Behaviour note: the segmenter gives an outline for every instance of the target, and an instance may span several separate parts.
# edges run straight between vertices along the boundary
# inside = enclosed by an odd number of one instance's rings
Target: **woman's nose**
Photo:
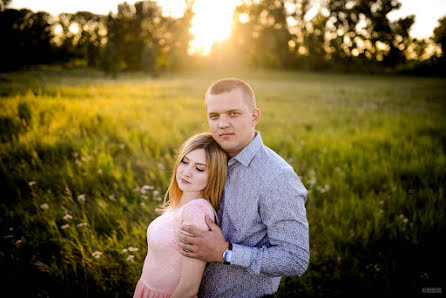
[[[183,174],[188,177],[190,177],[192,173],[191,168],[192,167],[188,166],[183,170]]]

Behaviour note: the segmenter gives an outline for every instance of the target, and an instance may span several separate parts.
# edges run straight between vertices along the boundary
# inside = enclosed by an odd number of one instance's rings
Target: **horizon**
[[[192,26],[190,30],[194,37],[190,44],[193,52],[200,52],[205,55],[208,54],[213,43],[224,40],[229,38],[231,33],[232,17],[233,11],[239,2],[239,0],[223,1],[225,0],[195,0],[194,9],[195,15],[192,22]],[[415,38],[422,39],[427,39],[433,36],[433,31],[439,24],[438,20],[442,17],[446,15],[446,1],[442,0],[428,0],[424,1],[412,0],[399,0],[401,4],[400,8],[392,11],[388,15],[389,20],[393,21],[400,18],[415,14],[415,21],[410,31],[410,35]],[[106,2],[96,1],[81,0],[64,3],[60,1],[42,0],[38,1],[28,0],[13,0],[9,5],[10,8],[19,9],[26,8],[36,12],[39,11],[45,11],[54,16],[64,13],[74,13],[78,11],[89,11],[93,13],[100,14],[116,13],[118,4],[126,2],[131,5],[140,0],[131,0],[127,1],[117,0],[110,0]],[[185,0],[156,0],[162,8],[164,14],[176,17],[181,17],[185,6]]]

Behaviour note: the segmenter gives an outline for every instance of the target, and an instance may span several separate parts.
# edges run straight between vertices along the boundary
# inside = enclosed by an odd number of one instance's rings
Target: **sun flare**
[[[190,30],[193,35],[193,39],[190,44],[190,53],[200,53],[204,55],[209,54],[213,43],[217,41],[222,41],[230,37],[233,11],[236,5],[236,1],[222,0],[196,0],[193,8],[195,15],[192,21],[192,25]]]

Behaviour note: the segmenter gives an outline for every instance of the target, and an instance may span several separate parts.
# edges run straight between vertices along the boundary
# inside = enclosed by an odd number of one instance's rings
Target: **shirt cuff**
[[[233,265],[238,265],[244,267],[249,267],[251,263],[252,248],[243,246],[238,244],[233,244],[232,250],[233,252],[231,263]]]

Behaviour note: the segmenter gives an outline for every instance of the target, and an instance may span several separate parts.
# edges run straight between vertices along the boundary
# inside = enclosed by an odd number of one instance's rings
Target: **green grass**
[[[6,284],[20,294],[38,296],[119,297],[132,295],[146,254],[146,227],[157,215],[155,209],[167,188],[175,156],[179,147],[190,135],[207,130],[203,97],[208,86],[217,79],[224,77],[238,77],[250,83],[256,93],[257,103],[262,112],[259,127],[265,144],[290,162],[309,191],[306,207],[310,228],[311,261],[308,271],[301,277],[284,278],[276,296],[366,296],[408,294],[420,294],[423,287],[444,287],[445,275],[443,269],[445,245],[439,242],[445,233],[446,129],[446,79],[264,71],[208,72],[185,72],[152,79],[140,74],[127,74],[114,81],[95,71],[48,69],[0,74],[0,182],[2,197],[0,206],[1,238],[0,265],[7,275]]]

